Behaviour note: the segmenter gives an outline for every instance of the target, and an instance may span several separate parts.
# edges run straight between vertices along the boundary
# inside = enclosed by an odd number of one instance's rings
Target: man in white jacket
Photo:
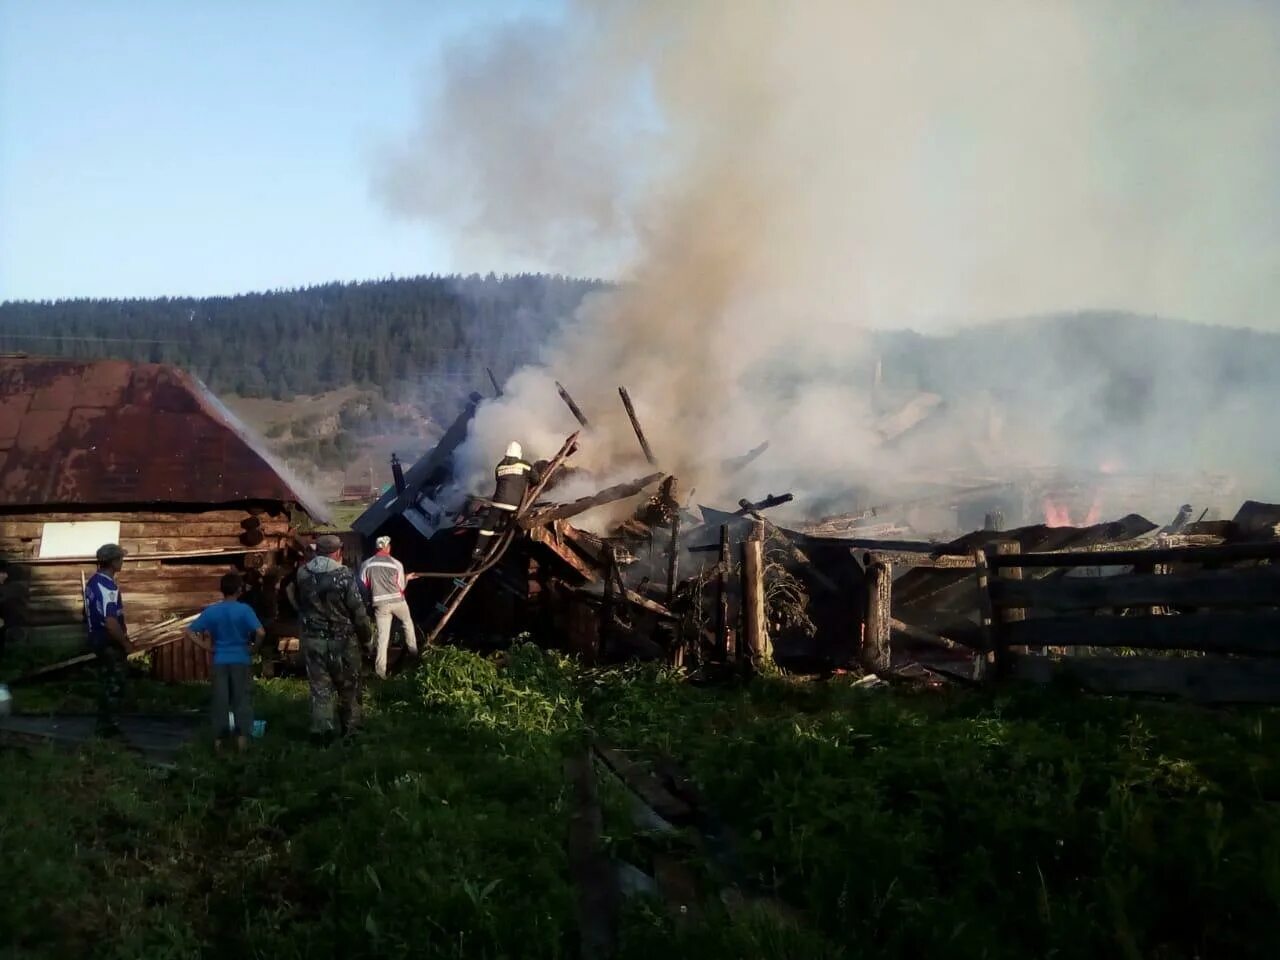
[[[377,631],[375,670],[380,679],[387,676],[387,657],[393,617],[403,625],[409,654],[417,656],[417,647],[415,629],[405,597],[405,591],[408,581],[402,564],[391,555],[391,537],[381,536],[376,539],[377,552],[364,563],[360,571],[360,582],[373,607]]]

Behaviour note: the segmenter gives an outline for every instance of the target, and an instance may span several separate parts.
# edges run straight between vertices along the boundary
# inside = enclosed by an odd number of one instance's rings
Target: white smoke
[[[794,6],[759,0],[576,4],[563,21],[520,24],[478,39],[456,54],[414,137],[390,158],[378,184],[394,210],[449,225],[465,254],[566,272],[598,272],[611,263],[621,285],[591,299],[545,350],[543,365],[514,375],[501,402],[482,408],[462,458],[480,478],[513,436],[548,457],[574,424],[552,383],[561,379],[593,422],[578,462],[613,478],[646,470],[615,390],[627,386],[662,466],[720,500],[792,488],[799,497],[870,483],[899,494],[939,466],[996,471],[1027,461],[1073,458],[1041,429],[992,440],[985,421],[936,437],[926,446],[887,448],[874,428],[867,330],[1100,307],[1275,329],[1280,322],[1280,193],[1274,181],[1280,146],[1280,6],[1246,0],[1194,3],[1171,0],[975,0],[969,3],[814,0]],[[708,467],[768,439],[772,447],[748,472],[729,480]],[[1060,386],[1055,407],[1090,409],[1090,378],[1082,376],[1078,390]],[[972,369],[976,396],[992,371]]]

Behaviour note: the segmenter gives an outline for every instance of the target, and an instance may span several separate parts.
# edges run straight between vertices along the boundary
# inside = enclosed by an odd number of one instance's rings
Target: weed
[[[660,666],[586,670],[570,660],[520,645],[496,661],[449,649],[432,650],[419,671],[368,691],[367,734],[359,745],[316,749],[306,743],[305,686],[289,679],[259,682],[254,701],[270,732],[243,758],[215,758],[206,743],[189,746],[174,773],[162,779],[125,750],[98,744],[77,753],[0,751],[0,926],[20,957],[562,957],[577,952],[565,840],[569,812],[561,762],[590,733],[684,767],[726,829],[708,848],[715,861],[693,863],[713,894],[697,917],[674,918],[654,900],[634,899],[623,913],[622,956],[787,957],[1268,956],[1274,954],[1280,887],[1280,772],[1274,711],[1229,713],[1018,691],[1003,695],[866,692],[843,683],[799,684],[774,675],[732,687],[700,688]],[[644,869],[656,847],[693,862],[701,856],[682,838],[644,836],[631,824],[630,795],[606,778],[600,790],[610,851]],[[140,684],[135,690],[147,704],[198,708],[205,692]],[[719,902],[716,878],[736,875],[763,899]],[[48,707],[76,704],[84,693],[74,681],[40,693]]]

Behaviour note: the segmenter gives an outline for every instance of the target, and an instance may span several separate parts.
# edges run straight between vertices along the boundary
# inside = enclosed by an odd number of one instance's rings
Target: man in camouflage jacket
[[[328,741],[337,731],[346,736],[358,729],[361,714],[360,691],[361,647],[370,643],[372,627],[352,571],[342,564],[342,545],[339,537],[326,535],[318,538],[316,554],[297,574],[296,593],[302,628],[301,645],[310,688],[311,712],[311,733],[314,739]]]

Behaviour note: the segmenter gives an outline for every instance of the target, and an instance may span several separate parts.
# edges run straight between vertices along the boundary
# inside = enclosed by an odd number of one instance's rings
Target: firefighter
[[[503,531],[520,505],[530,485],[538,482],[539,473],[531,464],[524,460],[521,445],[514,441],[508,445],[505,455],[495,469],[496,488],[490,503],[482,518],[478,537],[473,553],[473,559],[479,559],[488,553],[496,535]]]

